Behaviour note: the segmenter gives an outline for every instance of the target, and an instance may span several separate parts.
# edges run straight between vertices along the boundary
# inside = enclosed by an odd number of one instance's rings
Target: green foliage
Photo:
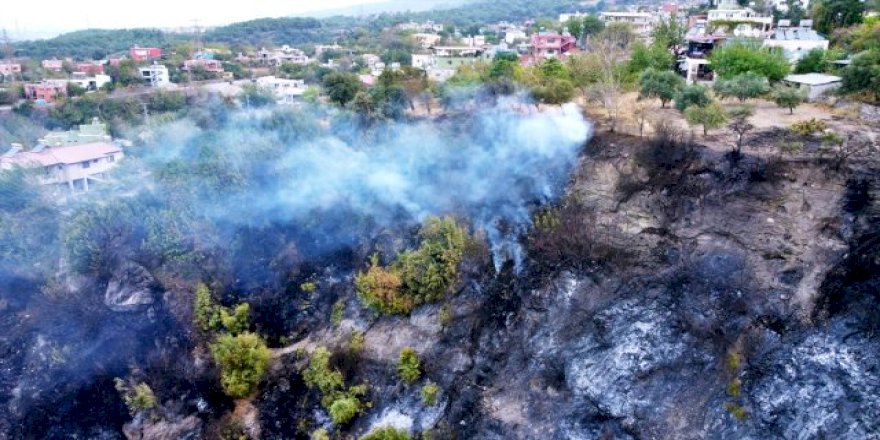
[[[633,44],[632,51],[630,58],[626,65],[626,68],[629,76],[634,79],[639,77],[639,75],[651,69],[658,71],[668,71],[674,62],[674,58],[671,52],[660,41],[648,46],[639,41]]]
[[[667,70],[661,71],[651,69],[643,73],[639,81],[639,98],[656,98],[661,100],[661,107],[665,108],[666,103],[673,99],[678,92],[684,85],[684,80],[679,76],[673,72]]]
[[[327,431],[323,428],[320,428],[312,432],[310,436],[310,440],[331,440],[331,439]]]
[[[693,106],[702,107],[706,106],[712,102],[711,98],[706,87],[698,84],[686,86],[674,97],[674,106],[678,111],[683,112],[689,107]]]
[[[121,393],[124,401],[131,415],[134,415],[141,411],[153,409],[157,406],[157,399],[151,388],[145,383],[141,383],[131,386],[119,378],[115,378],[115,386],[116,390]]]
[[[86,93],[87,89],[83,87],[76,83],[68,83],[67,88],[67,92],[68,96],[73,97],[78,97],[83,95]]]
[[[209,331],[217,329],[220,324],[220,319],[219,308],[214,302],[208,286],[203,283],[199,283],[196,287],[194,309],[194,321],[196,325],[204,331]]]
[[[313,18],[289,17],[281,18],[265,18],[236,23],[211,29],[206,32],[203,37],[205,41],[220,42],[232,45],[247,45],[251,46],[288,44],[295,45],[327,41],[332,38],[332,29],[324,27],[321,21]]]
[[[251,84],[243,86],[242,91],[238,97],[240,103],[246,107],[257,108],[268,106],[275,103],[275,97],[273,92],[269,89]]]
[[[716,80],[714,87],[715,92],[722,98],[731,97],[737,98],[740,102],[759,97],[767,93],[770,89],[767,78],[753,72],[746,72],[727,79],[722,79]]]
[[[532,91],[532,96],[537,102],[549,105],[560,105],[571,101],[575,94],[575,88],[572,82],[568,80],[552,78],[545,84],[534,87]]]
[[[430,407],[436,405],[438,397],[440,390],[439,386],[435,383],[430,381],[424,385],[421,391],[422,400],[423,404]]]
[[[735,378],[727,385],[727,394],[732,397],[740,397],[742,390],[742,382],[739,378]]]
[[[713,51],[709,58],[713,69],[720,79],[729,79],[738,75],[750,72],[767,78],[771,81],[778,81],[782,79],[789,73],[790,65],[782,52],[774,48],[762,48],[759,42],[744,40],[735,40],[726,43]]]
[[[823,121],[812,118],[811,119],[799,121],[792,124],[789,128],[790,131],[795,134],[802,137],[808,137],[818,133],[824,132],[828,129],[828,125]]]
[[[432,218],[427,220],[420,233],[422,245],[416,250],[402,253],[388,269],[380,266],[377,254],[372,257],[370,266],[366,272],[359,273],[355,279],[356,287],[359,297],[370,307],[387,314],[408,314],[418,305],[439,300],[454,286],[458,278],[458,266],[462,260],[469,238],[465,229],[452,218]]]
[[[400,351],[397,367],[397,370],[400,377],[405,383],[410,384],[416,382],[421,377],[420,362],[417,352],[413,348],[407,347]]]
[[[744,421],[748,416],[748,411],[742,406],[738,405],[734,403],[725,403],[725,408],[736,420],[740,421]]]
[[[355,397],[349,396],[345,396],[334,400],[329,407],[328,410],[334,423],[338,425],[347,423],[353,419],[362,409],[360,401]]]
[[[754,125],[750,123],[750,119],[754,114],[754,108],[749,106],[740,106],[729,110],[730,121],[728,127],[736,137],[736,152],[740,153],[744,142],[746,133],[754,129]]]
[[[344,316],[345,306],[344,300],[340,299],[334,303],[332,308],[330,317],[331,323],[334,327],[338,327],[342,321]]]
[[[324,347],[319,347],[312,353],[308,367],[303,372],[303,378],[306,384],[310,388],[318,388],[324,394],[329,394],[337,391],[343,388],[344,384],[344,378],[341,372],[332,368],[330,364],[331,353]]]
[[[518,54],[511,52],[498,52],[493,59],[489,69],[489,78],[495,79],[499,79],[503,78],[515,81],[519,80],[522,74],[522,69]]]
[[[249,327],[249,304],[243,303],[235,306],[231,312],[225,308],[220,308],[220,322],[226,330],[232,334],[238,334],[246,331]]]
[[[82,59],[100,59],[117,52],[127,52],[133,45],[140,45],[144,47],[164,47],[169,41],[170,35],[156,29],[124,29],[110,30],[91,29],[67,33],[50,39],[19,42],[15,44],[16,54],[20,56],[27,56],[37,59],[71,57]]]
[[[804,145],[803,142],[795,141],[786,141],[779,144],[779,150],[783,153],[787,154],[792,155],[796,154],[803,150]]]
[[[876,101],[880,101],[880,50],[868,50],[854,57],[849,67],[844,72],[841,90],[850,93],[857,93],[861,92],[869,94]]]
[[[378,428],[365,435],[360,437],[359,440],[410,440],[411,438],[407,431],[395,429],[394,427],[387,426],[385,427]]]
[[[323,86],[327,95],[332,102],[344,106],[354,99],[354,98],[361,89],[360,81],[356,75],[348,73],[334,72],[323,77]]]
[[[805,101],[805,94],[798,88],[786,86],[777,86],[772,93],[772,100],[780,107],[789,109],[791,114],[793,114],[793,109]]]
[[[826,72],[829,67],[829,63],[826,57],[826,51],[820,48],[813,48],[798,61],[794,70],[794,73],[798,74],[813,73],[819,73]]]
[[[582,25],[582,34],[584,37],[588,37],[599,34],[603,30],[605,26],[604,22],[594,15],[589,15],[584,17]]]
[[[722,127],[728,119],[727,114],[722,106],[716,102],[712,102],[704,106],[691,106],[687,108],[684,113],[685,118],[690,125],[701,125],[703,128],[703,134],[707,135],[709,130]]]
[[[159,90],[150,95],[148,103],[148,109],[152,112],[175,112],[183,109],[187,105],[186,96],[183,92]]]
[[[264,341],[255,333],[245,332],[234,336],[230,334],[221,335],[211,346],[211,351],[215,361],[221,370],[221,384],[225,393],[234,398],[244,398],[252,395],[267,369],[271,354]]]
[[[862,22],[862,17],[865,10],[865,4],[859,0],[820,0],[813,4],[812,16],[814,23],[815,29],[822,34],[829,35],[836,29],[842,29]]]
[[[654,29],[652,36],[656,45],[659,45],[668,50],[675,50],[684,43],[685,34],[687,30],[675,15],[673,15],[666,19],[661,19]]]
[[[122,61],[117,65],[108,65],[105,73],[111,77],[115,86],[124,87],[140,84],[144,82],[135,62],[127,59]]]
[[[313,282],[305,282],[301,284],[300,285],[300,290],[305,293],[309,293],[310,294],[315,292],[317,287],[315,283]]]

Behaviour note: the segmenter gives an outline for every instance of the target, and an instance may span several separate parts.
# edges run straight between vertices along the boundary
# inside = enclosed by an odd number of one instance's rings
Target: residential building
[[[442,38],[440,35],[429,33],[416,33],[412,35],[413,40],[422,48],[426,49],[438,43]]]
[[[136,62],[144,62],[154,60],[160,58],[162,55],[162,50],[159,48],[142,48],[135,46],[130,49],[130,58]]]
[[[25,98],[28,99],[47,103],[51,103],[58,97],[64,97],[67,93],[67,80],[45,80],[45,81],[34,83],[25,83],[24,88]]]
[[[654,14],[643,12],[602,12],[599,16],[600,20],[606,24],[617,23],[626,23],[630,25],[635,33],[643,37],[649,36],[653,31],[657,16]]]
[[[77,63],[74,67],[74,72],[80,72],[84,73],[88,75],[93,75],[104,74],[104,68],[103,64],[99,64],[94,62],[85,62],[83,63]]]
[[[139,71],[142,79],[149,82],[152,87],[166,87],[171,85],[168,68],[163,65],[154,63],[148,66],[139,68]]]
[[[103,87],[104,85],[112,83],[112,79],[109,75],[99,74],[92,76],[88,76],[80,72],[76,72],[72,74],[71,78],[66,81],[69,83],[75,84],[87,90],[97,90]]]
[[[818,49],[827,50],[829,46],[829,41],[812,29],[812,20],[802,20],[799,26],[794,27],[790,25],[789,20],[779,20],[777,27],[764,41],[763,45],[766,47],[778,47],[782,49],[787,59],[792,62],[796,62],[805,56],[807,52],[813,49]]]
[[[405,23],[400,23],[394,26],[399,30],[410,30],[422,32],[439,32],[443,31],[444,27],[442,24],[439,24],[432,21],[427,21],[423,23],[411,22]]]
[[[736,0],[722,0],[716,9],[709,11],[707,21],[710,26],[724,26],[732,29],[727,30],[735,36],[757,38],[761,37],[772,28],[773,20],[773,16],[760,16],[751,8],[739,6]]]
[[[481,35],[471,36],[462,38],[462,42],[466,45],[472,47],[480,47],[486,45],[486,41],[485,36]]]
[[[508,45],[512,45],[519,41],[528,40],[528,35],[524,30],[516,28],[512,28],[505,31],[504,36],[504,42],[508,44]]]
[[[91,184],[106,181],[106,175],[124,157],[123,148],[108,142],[91,143],[56,147],[40,146],[30,151],[20,151],[17,147],[0,157],[0,170],[8,170],[18,167],[34,169],[43,168],[43,174],[39,177],[42,185],[52,185],[72,191],[88,191]]]
[[[77,129],[65,131],[54,131],[49,133],[39,140],[39,144],[51,147],[93,143],[100,142],[110,142],[111,140],[106,124],[101,123],[98,118],[94,118],[90,124],[85,124],[79,125]]]
[[[303,64],[308,64],[311,60],[302,50],[285,45],[283,45],[280,49],[270,50],[263,48],[258,52],[258,56],[261,63],[266,65],[279,66],[284,63]]]
[[[491,55],[486,47],[456,46],[436,46],[431,48],[433,54],[417,57],[420,68],[425,70],[429,78],[439,82],[443,82],[453,75],[458,68],[463,65],[470,65],[482,62],[487,63],[491,61]]]
[[[807,74],[795,74],[786,76],[783,81],[792,86],[797,87],[804,91],[808,101],[815,101],[820,99],[828,92],[838,88],[842,85],[842,78],[838,76],[815,73]]]
[[[294,79],[284,79],[273,76],[266,76],[255,79],[258,86],[272,91],[275,96],[278,103],[287,104],[295,102],[304,94],[307,89],[304,80]]]
[[[590,15],[589,13],[573,12],[575,13],[564,13],[559,15],[559,21],[564,24],[569,22],[572,19],[583,19]]]
[[[21,74],[21,64],[8,62],[0,63],[0,76],[9,77],[17,76]]]
[[[661,5],[658,11],[660,15],[660,17],[664,19],[668,19],[674,16],[679,18],[680,14],[679,15],[680,8],[677,3],[665,3]]]
[[[42,68],[50,71],[59,72],[63,70],[63,61],[53,58],[54,59],[43,60],[41,63]]]
[[[431,68],[434,64],[434,55],[430,54],[413,54],[411,57],[411,64],[414,68],[424,70]]]
[[[329,45],[315,45],[315,57],[320,58],[324,52],[333,51],[341,51],[345,48],[337,44],[333,44]]]
[[[560,34],[553,32],[540,32],[532,35],[529,50],[530,62],[536,62],[549,58],[564,58],[576,50],[576,38],[566,33]]]
[[[223,66],[221,61],[217,60],[209,59],[192,59],[184,61],[184,65],[183,70],[190,71],[196,68],[201,68],[208,72],[215,73],[220,73],[224,72]]]

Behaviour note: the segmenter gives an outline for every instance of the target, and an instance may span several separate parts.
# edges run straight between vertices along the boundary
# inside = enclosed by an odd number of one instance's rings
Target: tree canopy
[[[760,42],[744,40],[737,40],[726,43],[719,48],[713,51],[710,57],[711,66],[718,76],[724,80],[743,73],[752,72],[765,77],[772,81],[778,81],[782,79],[789,73],[790,65],[788,61],[780,50],[761,47]]]

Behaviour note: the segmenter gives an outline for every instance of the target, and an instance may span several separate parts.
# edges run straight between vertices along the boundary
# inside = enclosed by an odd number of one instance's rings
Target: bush
[[[214,303],[209,288],[203,283],[198,283],[195,294],[194,315],[195,324],[204,331],[208,331],[215,330],[220,325],[218,308]]]
[[[345,306],[345,302],[341,299],[334,303],[331,312],[330,320],[333,327],[338,327],[342,321],[344,317]]]
[[[795,134],[804,137],[808,137],[820,132],[824,132],[828,128],[827,124],[823,121],[812,118],[809,120],[805,120],[793,123],[789,128],[790,131]]]
[[[413,348],[407,347],[400,352],[397,368],[398,374],[405,383],[410,384],[415,382],[421,377],[420,362],[417,352]]]
[[[854,57],[851,64],[844,70],[841,90],[850,93],[855,93],[864,92],[870,94],[876,101],[880,101],[880,50],[876,49],[872,49],[864,52]]]
[[[756,98],[765,94],[769,91],[769,83],[767,78],[756,73],[749,72],[737,75],[732,78],[716,81],[714,87],[717,94],[722,97],[734,97],[743,102],[748,99]]]
[[[713,69],[720,79],[728,79],[746,73],[750,73],[767,78],[772,81],[782,80],[788,73],[791,67],[781,50],[761,47],[760,43],[734,40],[726,43],[713,51],[709,58]]]
[[[357,275],[355,281],[358,295],[368,306],[386,314],[407,314],[419,305],[439,300],[456,285],[458,278],[458,267],[461,262],[469,240],[466,230],[453,219],[430,218],[420,231],[421,243],[418,249],[402,253],[390,267],[386,268],[381,267],[377,255],[372,256],[369,269]]]
[[[708,135],[708,130],[722,127],[728,118],[727,114],[723,107],[715,101],[703,107],[695,106],[688,107],[685,111],[685,117],[688,123],[692,125],[702,125],[704,135]]]
[[[411,438],[407,431],[397,429],[393,427],[388,426],[386,427],[378,428],[359,438],[359,440],[410,440]]]
[[[234,398],[244,398],[250,396],[256,389],[267,369],[271,354],[264,341],[258,335],[248,332],[237,335],[225,334],[219,337],[216,342],[211,345],[211,351],[215,360],[221,371],[221,384],[225,393]]]
[[[710,104],[712,100],[708,93],[708,89],[704,86],[700,85],[689,85],[691,86],[686,86],[675,96],[674,101],[675,108],[680,112],[684,112],[690,106],[704,107]]]
[[[331,418],[335,424],[339,425],[344,424],[352,420],[361,410],[361,402],[356,397],[350,396],[346,396],[334,400],[328,408]]]
[[[794,73],[798,74],[813,73],[821,73],[827,71],[829,64],[827,59],[825,50],[818,48],[814,48],[807,52],[807,54],[797,62]]]
[[[422,401],[424,405],[428,406],[432,406],[436,405],[440,389],[437,384],[432,382],[428,382],[421,390]]]
[[[157,406],[157,399],[151,388],[147,384],[143,383],[137,384],[133,386],[129,386],[126,382],[119,378],[115,378],[115,388],[122,394],[123,400],[128,408],[132,416],[141,411],[153,409]]]
[[[644,72],[640,78],[639,83],[639,98],[656,98],[661,100],[661,108],[665,108],[666,103],[673,99],[681,88],[684,86],[684,81],[680,76],[669,70],[659,71],[651,69]]]
[[[790,110],[790,114],[793,114],[793,109],[802,103],[805,99],[804,93],[800,89],[786,86],[780,86],[775,88],[772,94],[773,101],[780,107],[787,108]]]
[[[233,334],[238,334],[246,331],[249,327],[249,304],[245,303],[236,305],[230,314],[229,309],[223,308],[220,309],[220,321],[223,327],[229,332]]]
[[[331,440],[331,439],[326,429],[320,428],[311,433],[310,440]]]
[[[319,347],[313,352],[308,366],[303,373],[303,378],[306,384],[310,388],[318,388],[322,394],[329,394],[338,391],[344,387],[344,378],[341,372],[332,368],[330,364],[331,353],[324,347]]]

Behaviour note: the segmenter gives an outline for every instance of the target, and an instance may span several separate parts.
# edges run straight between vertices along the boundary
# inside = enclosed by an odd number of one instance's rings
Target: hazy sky
[[[202,25],[217,25],[256,18],[285,16],[383,1],[380,0],[155,0],[134,2],[123,0],[44,0],[37,2],[18,0],[4,0],[0,13],[0,27],[7,29],[13,37],[24,38],[86,28],[164,27],[192,26],[195,18]]]

